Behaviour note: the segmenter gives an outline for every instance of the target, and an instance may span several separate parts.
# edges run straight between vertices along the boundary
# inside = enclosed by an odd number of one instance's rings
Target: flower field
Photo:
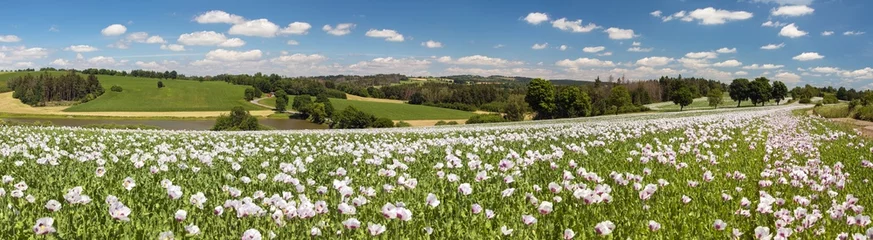
[[[62,239],[295,239],[315,237],[349,239],[708,239],[803,239],[866,238],[873,233],[868,207],[873,205],[871,145],[856,133],[821,119],[792,115],[792,106],[692,113],[662,113],[515,124],[379,130],[241,133],[89,130],[65,128],[0,127],[0,222],[0,235],[5,239],[55,238]]]

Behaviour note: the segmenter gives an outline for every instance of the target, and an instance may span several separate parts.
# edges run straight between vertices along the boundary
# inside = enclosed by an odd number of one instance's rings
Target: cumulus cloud
[[[808,32],[800,30],[794,23],[787,25],[780,30],[779,35],[780,36],[788,37],[791,38],[795,38],[805,36],[809,33]]]
[[[568,21],[567,18],[562,18],[552,22],[553,27],[561,30],[571,32],[582,33],[586,33],[591,31],[595,29],[602,28],[593,23],[589,23],[583,26],[582,24],[582,20]]]
[[[70,46],[65,48],[64,50],[67,51],[71,51],[79,53],[84,52],[91,52],[100,50],[96,48],[89,45],[72,45]]]
[[[649,14],[655,17],[661,17],[662,11],[658,10],[654,11]]]
[[[771,10],[771,15],[776,16],[801,16],[814,13],[814,9],[809,7],[805,5],[790,5],[788,6],[782,6],[778,8]]]
[[[383,38],[387,41],[396,42],[403,42],[405,39],[403,35],[394,30],[390,29],[383,29],[379,30],[373,29],[368,30],[365,35],[369,37],[378,38]]]
[[[635,37],[634,30],[630,29],[623,29],[611,27],[603,31],[607,33],[608,33],[609,38],[615,40],[617,40],[630,39]]]
[[[299,44],[300,43],[295,40],[289,40],[285,43],[288,45],[290,45],[294,46],[299,45]]]
[[[776,80],[788,83],[797,83],[801,81],[801,77],[798,75],[793,73],[787,72],[781,72],[779,73],[778,73],[774,76],[774,80]]]
[[[807,61],[816,60],[824,58],[825,57],[821,55],[816,52],[804,52],[802,53],[792,58],[792,59],[800,61]]]
[[[205,58],[206,60],[225,61],[229,62],[246,61],[257,60],[262,57],[262,52],[259,50],[241,51],[237,51],[220,49],[216,49],[211,51],[207,53]]]
[[[217,33],[213,31],[202,31],[185,34],[182,34],[176,41],[184,45],[195,46],[210,46],[233,47],[237,47],[242,46],[246,43],[242,39],[236,38],[228,39],[225,35],[221,33]]]
[[[356,73],[368,74],[379,73],[396,73],[405,74],[420,75],[427,70],[431,63],[430,61],[411,58],[380,57],[382,58],[377,58],[367,61],[361,61],[357,63],[349,65],[348,69]]]
[[[58,66],[60,66],[62,67],[70,65],[70,62],[66,60],[62,59],[56,59],[48,64]]]
[[[566,45],[561,45],[558,49],[562,51],[564,51],[568,49],[569,47]]]
[[[736,48],[729,48],[731,49],[724,47],[726,48],[721,48],[715,51],[718,53],[726,54],[729,53],[735,53],[737,52]]]
[[[735,60],[725,60],[727,61],[720,62],[713,64],[713,66],[718,67],[737,67],[742,65],[742,62]]]
[[[744,71],[738,71],[733,73],[735,74],[733,75],[739,76],[743,76],[748,75],[748,72]]]
[[[535,44],[530,48],[536,50],[540,50],[545,49],[548,45],[548,43],[545,43],[541,44]]]
[[[769,44],[761,47],[761,49],[766,50],[774,50],[779,49],[785,46],[784,42],[779,44]]]
[[[597,56],[611,56],[614,54],[611,52],[605,52],[597,54]]]
[[[227,39],[227,40],[217,45],[220,47],[240,47],[245,45],[247,43],[246,42],[239,38],[230,38],[232,39]]]
[[[538,12],[534,12],[530,13],[525,17],[523,19],[530,24],[535,25],[537,25],[541,23],[549,20],[549,18],[547,14]]]
[[[341,36],[349,34],[351,31],[356,25],[351,23],[340,23],[333,27],[329,25],[324,25],[322,29],[324,31],[328,33],[329,34],[336,36]]]
[[[616,64],[611,61],[605,61],[594,58],[578,58],[574,60],[567,59],[561,60],[555,63],[556,67],[557,66],[576,69],[586,67],[612,67]]]
[[[229,34],[236,35],[252,36],[261,37],[267,37],[267,38],[276,36],[280,28],[279,26],[273,23],[266,19],[257,19],[233,25],[228,32]]]
[[[273,63],[286,65],[309,64],[317,63],[322,62],[328,59],[327,57],[319,54],[312,54],[308,55],[304,54],[296,53],[289,55],[285,55],[271,59],[269,60]]]
[[[101,56],[97,56],[89,59],[86,61],[90,64],[100,66],[114,65],[116,62],[114,58],[110,57]]]
[[[212,10],[195,17],[195,21],[202,24],[214,23],[218,23],[237,24],[242,23],[246,20],[240,16],[227,13],[223,11],[217,10]]]
[[[664,22],[666,22],[675,19],[679,19],[683,21],[689,22],[697,20],[699,24],[706,25],[715,25],[724,24],[729,21],[736,21],[749,19],[753,17],[752,13],[744,11],[733,11],[718,9],[711,7],[701,9],[697,9],[687,13],[684,11],[677,12],[670,16],[661,17]]]
[[[832,31],[825,31],[820,34],[823,36],[830,36],[834,34],[834,32]]]
[[[468,65],[491,66],[504,66],[521,65],[525,62],[517,61],[512,61],[499,58],[490,57],[481,55],[473,55],[459,58],[456,60],[448,56],[444,56],[437,59],[438,62],[450,64],[463,65]]]
[[[161,44],[168,43],[162,37],[155,35],[156,36],[152,36],[147,39],[146,39],[145,43],[152,44]]]
[[[289,24],[286,28],[281,29],[279,33],[281,34],[294,35],[306,35],[311,28],[312,27],[309,23],[303,22],[294,22]]]
[[[752,0],[752,2],[767,3],[773,3],[781,5],[807,5],[811,4],[814,0]]]
[[[440,48],[443,46],[441,42],[433,41],[434,40],[430,40],[426,42],[422,42],[421,45],[428,48]]]
[[[785,65],[766,64],[758,65],[760,64],[751,64],[753,65],[749,65],[742,67],[742,69],[751,70],[767,70],[783,68],[784,66]]]
[[[719,55],[715,52],[690,52],[686,54],[685,57],[695,59],[711,59],[719,57],[717,56]]]
[[[646,48],[636,47],[632,47],[627,50],[629,52],[650,52],[654,49],[652,48]]]
[[[652,67],[667,65],[675,60],[672,58],[657,56],[654,57],[648,57],[637,60],[636,63],[638,65]]]
[[[583,52],[590,53],[595,53],[600,52],[606,49],[604,46],[597,46],[595,47],[585,47],[583,48]]]
[[[848,36],[855,36],[865,34],[865,32],[855,31],[847,31],[843,33],[843,35]]]
[[[127,30],[127,29],[124,25],[118,24],[113,24],[101,30],[101,34],[105,36],[116,36],[124,34]]]
[[[21,41],[21,40],[18,36],[14,35],[0,35],[0,42],[10,43],[17,42]]]
[[[161,45],[160,49],[165,50],[174,51],[178,52],[179,51],[185,51],[185,47],[183,45],[175,44],[170,44],[168,45]]]
[[[783,23],[778,21],[769,21],[765,22],[760,26],[765,27],[782,27],[786,25],[787,25],[787,23]]]

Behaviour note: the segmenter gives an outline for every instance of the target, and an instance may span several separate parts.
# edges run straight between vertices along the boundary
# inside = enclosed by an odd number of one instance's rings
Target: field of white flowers
[[[873,202],[871,143],[854,132],[820,119],[792,115],[790,106],[702,113],[652,114],[500,125],[381,130],[241,133],[88,130],[68,128],[0,127],[0,236],[4,239],[56,238],[61,239],[274,239],[327,238],[438,239],[760,239],[867,238],[873,234],[869,212],[863,210]]]

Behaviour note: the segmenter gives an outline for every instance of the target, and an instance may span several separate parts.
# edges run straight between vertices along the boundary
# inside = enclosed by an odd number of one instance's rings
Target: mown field
[[[329,99],[335,108],[340,111],[349,106],[353,106],[357,109],[374,115],[377,117],[382,117],[394,120],[421,120],[444,119],[467,119],[475,113],[451,109],[418,105],[383,102],[361,101],[342,99]],[[268,98],[260,101],[261,104],[275,107],[275,98]],[[290,96],[289,107],[294,96]]]
[[[8,79],[25,75],[29,73],[34,74],[31,72],[0,72],[0,93],[12,91],[13,90],[9,89],[7,83]]]
[[[63,239],[147,239],[171,236],[204,238],[295,239],[313,235],[344,239],[494,239],[770,239],[776,236],[798,239],[829,239],[865,236],[872,232],[867,208],[873,203],[871,142],[824,119],[791,115],[792,106],[683,113],[665,113],[490,125],[405,129],[238,133],[92,130],[61,128],[0,127],[2,189],[0,196],[0,232],[7,239],[37,238],[36,233]]]

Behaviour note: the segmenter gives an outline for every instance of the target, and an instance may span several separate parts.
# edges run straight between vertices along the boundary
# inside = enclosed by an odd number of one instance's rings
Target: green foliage
[[[555,114],[559,117],[566,118],[584,117],[590,115],[592,107],[591,100],[587,94],[583,92],[577,87],[573,86],[569,86],[561,89],[561,90],[558,94],[556,103],[557,111]],[[517,114],[512,117],[517,119]]]
[[[476,107],[474,106],[462,103],[435,103],[425,102],[425,103],[421,105],[435,107],[443,108],[459,110],[464,111],[470,111],[468,112],[476,111]]]
[[[848,107],[850,111],[855,109],[857,107],[861,106],[861,100],[859,99],[853,99],[855,100],[851,100],[848,104]]]
[[[285,112],[287,109],[288,100],[287,95],[284,90],[279,90],[275,92],[275,110],[278,112]]]
[[[869,121],[873,121],[873,106],[869,105],[858,108],[857,108],[853,117],[859,120]]]
[[[426,100],[421,92],[415,92],[410,98],[408,102],[409,104],[413,104],[418,105],[422,104],[426,102]]]
[[[685,108],[683,107],[690,105],[692,102],[693,104],[694,96],[689,87],[683,86],[673,93],[673,96],[671,96],[671,100],[672,100],[674,104],[676,104],[680,106],[680,111],[681,111]]]
[[[546,119],[553,118],[553,114],[556,109],[555,87],[547,80],[539,78],[531,80],[528,86],[528,91],[525,100],[533,111],[537,112],[536,119]]]
[[[811,98],[807,97],[802,97],[798,102],[802,104],[810,104],[811,102]]]
[[[788,91],[787,87],[783,82],[779,81],[774,81],[773,84],[771,92],[771,98],[778,104],[787,97],[788,93]],[[843,90],[845,90],[844,87]]]
[[[214,131],[246,131],[259,130],[260,126],[256,117],[250,115],[248,111],[241,107],[237,106],[232,109],[229,115],[223,115],[216,119],[216,122],[212,129]]]
[[[750,101],[752,101],[753,105],[761,104],[762,105],[771,99],[771,87],[769,83],[769,79],[763,77],[759,77],[750,83],[748,88],[749,92],[748,94]]]
[[[327,94],[319,94],[316,98],[316,103],[320,103],[324,105],[324,111],[327,117],[333,116],[335,110]]]
[[[525,119],[525,116],[528,111],[529,105],[525,101],[524,96],[518,95],[511,95],[507,100],[506,104],[503,110],[504,116],[507,120],[512,121],[521,121]],[[588,106],[590,110],[590,102]]]
[[[8,87],[14,90],[13,97],[19,99],[22,103],[34,106],[44,106],[51,102],[64,102],[69,101],[88,102],[103,94],[104,90],[96,76],[90,74],[86,79],[72,71],[61,75],[53,75],[47,72],[34,76],[29,74],[22,76],[9,79],[7,82]]]
[[[164,88],[165,86],[163,82],[164,81],[159,81],[157,82],[157,86],[160,90],[160,88]]]
[[[116,92],[122,92],[123,90],[123,88],[117,85],[113,85],[110,89],[111,91]]]
[[[400,121],[395,124],[395,127],[401,128],[402,127],[409,127],[413,126],[409,123],[404,121]]]
[[[251,87],[244,89],[244,97],[246,101],[251,101],[255,99],[255,88]]]
[[[312,100],[311,96],[307,95],[298,95],[296,96],[295,96],[292,104],[292,108],[300,112],[306,112],[307,108],[312,104]]]
[[[818,115],[827,118],[844,118],[849,116],[850,110],[848,105],[844,104],[835,104],[833,105],[820,106],[813,108],[813,112]]]
[[[615,109],[625,109],[629,107],[633,106],[631,97],[626,87],[622,86],[616,86],[611,89],[609,97],[609,105]]]
[[[833,94],[825,94],[822,101],[822,104],[834,104],[839,103],[839,99]]]
[[[376,117],[371,114],[366,113],[359,110],[352,106],[346,108],[342,111],[336,114],[333,118],[330,127],[336,129],[342,129],[357,128],[357,129],[370,127],[376,121]]]
[[[309,105],[306,109],[307,110],[306,114],[309,115],[308,120],[314,123],[322,124],[323,123],[327,120],[328,116],[325,109],[325,105],[326,104],[318,102],[320,103],[313,103]]]
[[[723,93],[720,89],[711,90],[707,98],[709,106],[716,108],[723,103]]]
[[[507,120],[502,116],[498,114],[480,114],[470,117],[466,122],[466,124],[474,124],[489,123],[493,123],[506,122]]]
[[[162,129],[162,128],[155,126],[140,124],[88,124],[90,125],[85,125],[81,127],[83,128],[100,129],[125,129],[130,130],[134,129],[145,130],[158,130]]]
[[[263,96],[263,92],[260,89],[256,88],[251,88],[254,89],[253,98],[261,98]]]
[[[385,118],[377,118],[371,125],[370,127],[375,128],[389,128],[394,127],[394,123],[391,119]]]
[[[418,120],[441,119],[465,119],[475,114],[468,112],[451,109],[427,106],[400,103],[378,102],[330,98],[331,103],[335,109],[334,115],[348,107],[352,106],[362,111],[372,114],[377,117],[383,117],[395,120]],[[275,106],[275,98],[266,98],[259,103],[269,106]]]
[[[458,125],[459,123],[455,121],[450,121],[448,122],[441,120],[439,121],[434,125],[436,126],[453,125]]]
[[[739,107],[742,101],[749,100],[750,83],[748,79],[743,78],[739,78],[733,80],[729,87],[729,95],[731,99],[737,102],[737,107]]]

